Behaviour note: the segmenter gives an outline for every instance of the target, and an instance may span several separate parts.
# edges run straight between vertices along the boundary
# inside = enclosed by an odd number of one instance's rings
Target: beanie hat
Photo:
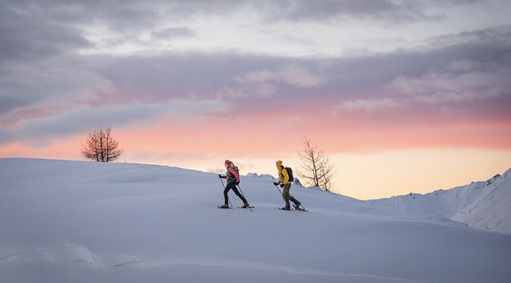
[[[276,161],[276,165],[279,167],[282,167],[283,162],[281,160],[277,160],[279,161]]]

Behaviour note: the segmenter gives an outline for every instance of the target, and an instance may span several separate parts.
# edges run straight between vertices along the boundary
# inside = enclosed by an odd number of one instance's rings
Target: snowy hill
[[[467,224],[471,227],[509,234],[511,234],[511,168],[502,175],[497,175],[487,181],[481,182],[474,182],[468,185],[458,187],[448,190],[440,190],[424,195],[410,193],[409,195],[370,201],[373,204],[379,206],[386,206],[402,212],[408,215],[418,215],[437,218],[445,218]]]
[[[478,183],[448,191],[436,192],[446,197],[438,198],[441,204],[403,197],[381,200],[374,204],[317,190],[294,186],[291,192],[310,212],[280,211],[276,207],[284,205],[280,195],[268,176],[243,176],[241,186],[249,202],[257,207],[252,211],[245,209],[217,209],[217,205],[222,203],[222,186],[217,175],[171,167],[136,164],[118,164],[32,159],[0,159],[0,282],[63,282],[319,282],[511,282],[511,237],[507,234],[476,229],[450,219],[458,219],[476,227],[483,222],[481,228],[495,231],[507,225],[501,215],[509,217],[509,211],[502,203],[509,203],[509,182],[507,173],[486,185]],[[229,193],[234,206],[241,205],[240,199]],[[497,208],[486,215],[492,205]],[[496,223],[488,222],[492,215]]]

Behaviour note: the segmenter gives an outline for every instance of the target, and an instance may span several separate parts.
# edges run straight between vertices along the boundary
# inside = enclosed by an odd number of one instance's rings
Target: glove
[[[240,181],[238,181],[237,180],[236,185],[239,185],[240,183]]]
[[[280,187],[283,188],[284,186],[284,184],[280,184]]]
[[[226,178],[220,174],[219,175],[218,174],[219,178]]]
[[[276,187],[278,184],[277,182],[273,182],[273,183]]]

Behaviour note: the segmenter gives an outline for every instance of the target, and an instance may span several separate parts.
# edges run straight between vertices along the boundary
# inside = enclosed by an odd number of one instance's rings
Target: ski
[[[246,208],[250,209],[255,208],[255,206],[251,206],[245,207],[238,206],[237,208],[244,209],[248,209]],[[231,209],[234,207],[226,207],[216,206],[220,209]]]
[[[301,208],[296,209],[294,208],[289,210],[285,209],[279,207],[278,209],[280,210],[287,211],[299,211],[308,212],[308,210]]]

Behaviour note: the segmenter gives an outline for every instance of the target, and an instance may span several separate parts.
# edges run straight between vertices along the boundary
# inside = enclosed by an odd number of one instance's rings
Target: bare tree
[[[335,173],[334,164],[330,161],[329,157],[324,154],[324,151],[311,143],[310,139],[305,136],[302,151],[298,153],[301,160],[300,167],[301,165],[302,170],[297,170],[297,175],[303,179],[306,185],[312,186],[316,186],[327,191],[331,190],[333,186],[332,180]]]
[[[114,140],[111,134],[111,130],[108,126],[107,128],[100,128],[99,130],[95,130],[89,134],[87,139],[85,145],[82,145],[81,153],[85,158],[97,161],[98,162],[109,162],[114,161],[119,158],[123,151],[118,148],[119,144],[118,141]]]

